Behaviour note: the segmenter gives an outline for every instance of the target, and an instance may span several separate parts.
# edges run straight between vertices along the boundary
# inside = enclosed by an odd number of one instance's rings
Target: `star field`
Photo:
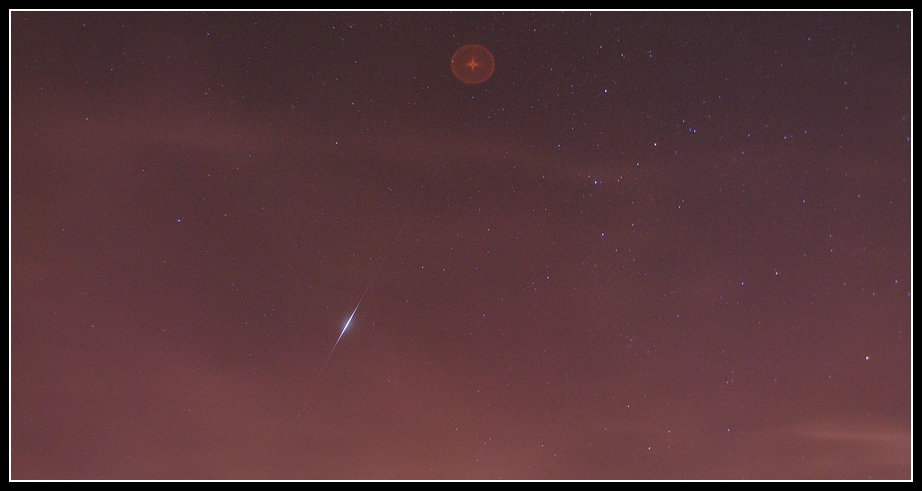
[[[911,12],[118,12],[13,12],[11,23],[11,479],[911,479]],[[451,55],[465,43],[487,46],[495,57],[494,74],[480,85],[463,84],[451,74]],[[352,312],[352,322],[323,366]]]

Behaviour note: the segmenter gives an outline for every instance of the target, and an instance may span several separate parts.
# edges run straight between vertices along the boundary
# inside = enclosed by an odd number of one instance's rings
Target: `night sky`
[[[733,13],[590,12],[147,13],[11,12],[11,478],[24,479],[911,479],[911,12]],[[465,44],[482,44],[495,56],[495,72],[482,84],[465,84],[452,75],[451,56]]]

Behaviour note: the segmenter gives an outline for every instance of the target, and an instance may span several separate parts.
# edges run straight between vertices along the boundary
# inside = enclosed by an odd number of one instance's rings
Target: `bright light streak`
[[[336,346],[346,331],[350,324],[361,303],[361,299],[359,303],[356,307],[345,324],[341,333],[335,345],[334,343],[334,351]]]
[[[371,278],[351,315],[346,322],[330,353],[324,363],[318,375],[318,379],[323,372],[332,355],[349,326],[362,302],[376,279],[401,236],[413,213],[409,213],[406,217],[387,250],[382,256],[378,266]],[[417,199],[417,204],[425,193],[427,187],[425,184]],[[427,183],[435,177],[439,167],[435,167]],[[416,209],[416,204],[414,204],[412,209]]]
[[[363,300],[365,295],[363,294],[353,312],[348,319],[345,324],[330,353],[322,366],[321,370],[318,374],[318,378],[323,372],[332,355],[350,324],[352,320]],[[366,287],[365,294],[368,290]]]

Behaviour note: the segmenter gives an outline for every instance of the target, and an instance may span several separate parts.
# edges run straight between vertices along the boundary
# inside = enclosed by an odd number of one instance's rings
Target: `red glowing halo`
[[[451,64],[452,72],[456,78],[465,83],[470,84],[477,84],[482,83],[489,79],[493,73],[495,68],[495,61],[491,52],[483,46],[475,44],[469,44],[461,47],[456,51],[452,57]]]

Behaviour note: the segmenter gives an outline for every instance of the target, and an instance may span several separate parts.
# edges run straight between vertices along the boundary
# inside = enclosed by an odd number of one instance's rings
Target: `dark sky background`
[[[911,479],[911,12],[793,13],[412,13],[72,13],[11,12],[11,477],[27,479]],[[458,46],[483,44],[495,55],[496,71],[484,84],[468,86],[453,77],[449,62]],[[367,287],[365,298],[323,371],[322,365]]]

